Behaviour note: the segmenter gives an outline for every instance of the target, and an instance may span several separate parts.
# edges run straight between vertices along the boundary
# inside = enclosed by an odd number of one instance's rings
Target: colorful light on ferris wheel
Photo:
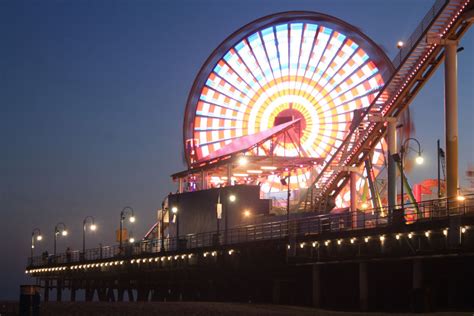
[[[289,120],[299,119],[301,129],[299,141],[307,156],[327,160],[341,145],[351,126],[355,111],[369,106],[383,85],[390,62],[377,46],[358,30],[340,20],[313,12],[297,13],[290,12],[270,16],[251,23],[232,35],[217,48],[202,68],[194,84],[188,99],[184,126],[186,143],[192,143],[194,147],[186,149],[188,163],[199,161],[215,151],[231,143],[235,138],[259,133]],[[307,188],[310,170],[296,170],[292,175],[291,183],[297,188]],[[298,156],[298,149],[291,143],[286,142],[273,148],[273,153],[278,156]],[[269,181],[279,183],[278,175],[274,175]]]

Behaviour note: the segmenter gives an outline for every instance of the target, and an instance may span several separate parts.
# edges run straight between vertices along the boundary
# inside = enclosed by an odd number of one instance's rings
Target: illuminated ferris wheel
[[[299,125],[298,144],[285,140],[272,147],[272,155],[294,157],[303,154],[326,162],[342,143],[351,126],[355,113],[370,105],[392,70],[390,61],[380,48],[358,29],[336,18],[313,12],[284,12],[259,19],[245,26],[227,38],[211,55],[201,69],[194,83],[187,102],[184,123],[184,141],[187,163],[191,166],[242,137],[258,134],[286,122],[297,120]],[[291,177],[293,189],[303,189],[309,185],[314,170],[303,169],[294,171]],[[371,158],[375,173],[379,173],[384,163],[384,144],[379,144]],[[278,175],[269,175],[261,188],[267,192],[276,192],[284,190],[278,184]],[[346,193],[342,192],[338,203],[343,205]],[[358,186],[363,191],[363,169]]]

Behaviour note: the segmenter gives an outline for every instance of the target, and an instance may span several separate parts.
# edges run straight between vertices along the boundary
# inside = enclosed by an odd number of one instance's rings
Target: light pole
[[[90,231],[95,231],[97,228],[96,224],[95,226],[95,221],[94,217],[90,216],[88,216],[84,218],[83,223],[83,250],[82,254],[85,259],[85,248],[86,250],[85,241],[86,229],[87,225],[86,225],[89,220],[91,223],[89,227]]]
[[[63,222],[60,222],[55,226],[54,231],[54,253],[53,251],[54,256],[56,256],[57,244],[57,238],[60,234],[63,236],[67,236],[68,234],[68,232],[66,226]]]
[[[34,228],[31,234],[31,263],[33,260],[33,251],[35,247],[35,235],[37,241],[41,241],[42,240],[42,236],[41,232],[39,228]]]
[[[216,244],[219,244],[220,224],[220,220],[222,217],[222,204],[220,198],[220,188],[219,190],[218,197],[216,207],[216,223],[217,227],[216,240]]]
[[[400,163],[401,183],[400,187],[401,199],[401,208],[403,213],[404,211],[404,184],[406,180],[404,173],[404,157],[410,147],[406,147],[411,139],[413,141],[417,144],[418,148],[417,153],[418,151],[418,155],[415,160],[417,164],[421,165],[422,164],[424,160],[422,156],[421,157],[421,152],[422,152],[420,143],[417,139],[413,138],[407,138],[402,144],[399,154],[395,154],[392,156],[394,160]]]
[[[122,235],[123,231],[123,223],[127,216],[128,214],[129,218],[129,221],[132,223],[136,222],[135,221],[134,211],[131,207],[127,206],[123,208],[120,214],[120,220],[119,239],[119,248],[120,252],[122,252],[123,246],[123,239]]]
[[[171,209],[171,210],[175,217],[176,215],[176,239],[178,243],[179,237],[179,221],[178,208],[177,206],[173,206]]]

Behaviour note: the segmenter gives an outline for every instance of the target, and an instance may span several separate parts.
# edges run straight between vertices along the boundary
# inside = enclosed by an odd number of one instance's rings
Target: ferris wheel
[[[184,142],[186,159],[189,167],[240,138],[267,130],[290,120],[299,120],[301,130],[297,137],[305,155],[327,161],[341,145],[351,126],[355,112],[369,106],[391,73],[392,64],[382,50],[364,34],[354,27],[336,18],[313,12],[284,12],[259,19],[245,26],[228,37],[211,55],[203,65],[194,83],[187,101],[184,123]],[[310,185],[311,174],[319,170],[300,169],[291,175],[292,190],[303,189]],[[284,141],[271,150],[275,155],[289,157],[302,155],[294,143]],[[380,143],[372,156],[373,173],[379,174],[384,164],[384,144]],[[261,189],[267,193],[283,191],[276,176],[269,176]],[[341,192],[343,206],[346,194]],[[358,186],[362,191],[363,183],[359,180]],[[365,177],[361,169],[360,178]]]

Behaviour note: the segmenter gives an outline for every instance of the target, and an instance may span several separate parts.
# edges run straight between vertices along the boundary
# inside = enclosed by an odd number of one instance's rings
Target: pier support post
[[[148,301],[149,291],[149,289],[148,288],[140,287],[137,290],[137,301],[140,302],[144,302]]]
[[[414,259],[413,262],[412,281],[413,279],[412,286],[414,290],[423,288],[422,287],[422,282],[423,278],[422,273],[423,273],[422,268],[422,263],[421,259]]]
[[[424,312],[428,311],[429,307],[429,303],[427,295],[423,286],[423,268],[421,259],[414,259],[412,266],[412,288],[413,286],[412,295],[412,312]]]
[[[107,300],[106,292],[106,288],[105,288],[102,287],[97,289],[98,298],[100,302],[106,302]]]
[[[113,287],[109,287],[107,290],[107,301],[111,302],[115,302],[115,296],[114,289]]]
[[[124,294],[124,288],[119,287],[117,290],[117,301],[119,302],[123,302]]]
[[[85,301],[87,302],[91,302],[93,299],[95,289],[90,287],[87,287],[85,290]]]
[[[133,291],[131,288],[128,288],[127,290],[128,296],[128,298],[130,302],[134,302],[135,301]]]
[[[56,300],[57,302],[61,302],[62,300],[62,281],[58,280],[57,279],[56,286]]]
[[[367,262],[360,262],[359,265],[359,290],[360,310],[363,311],[368,311],[369,304],[368,299],[368,277]]]
[[[71,302],[75,302],[76,300],[76,288],[72,286],[70,288],[70,300]]]
[[[312,299],[313,307],[317,308],[321,307],[321,280],[320,269],[321,269],[319,265],[315,264],[312,268],[312,287],[313,291],[312,292]]]
[[[272,291],[272,303],[275,304],[281,304],[281,280],[280,280],[276,279],[278,280],[273,280]]]
[[[44,302],[48,302],[49,300],[49,282],[50,281],[46,280],[44,282]]]
[[[158,289],[156,288],[155,287],[152,291],[151,300],[152,302],[156,302],[160,301],[160,293]]]

